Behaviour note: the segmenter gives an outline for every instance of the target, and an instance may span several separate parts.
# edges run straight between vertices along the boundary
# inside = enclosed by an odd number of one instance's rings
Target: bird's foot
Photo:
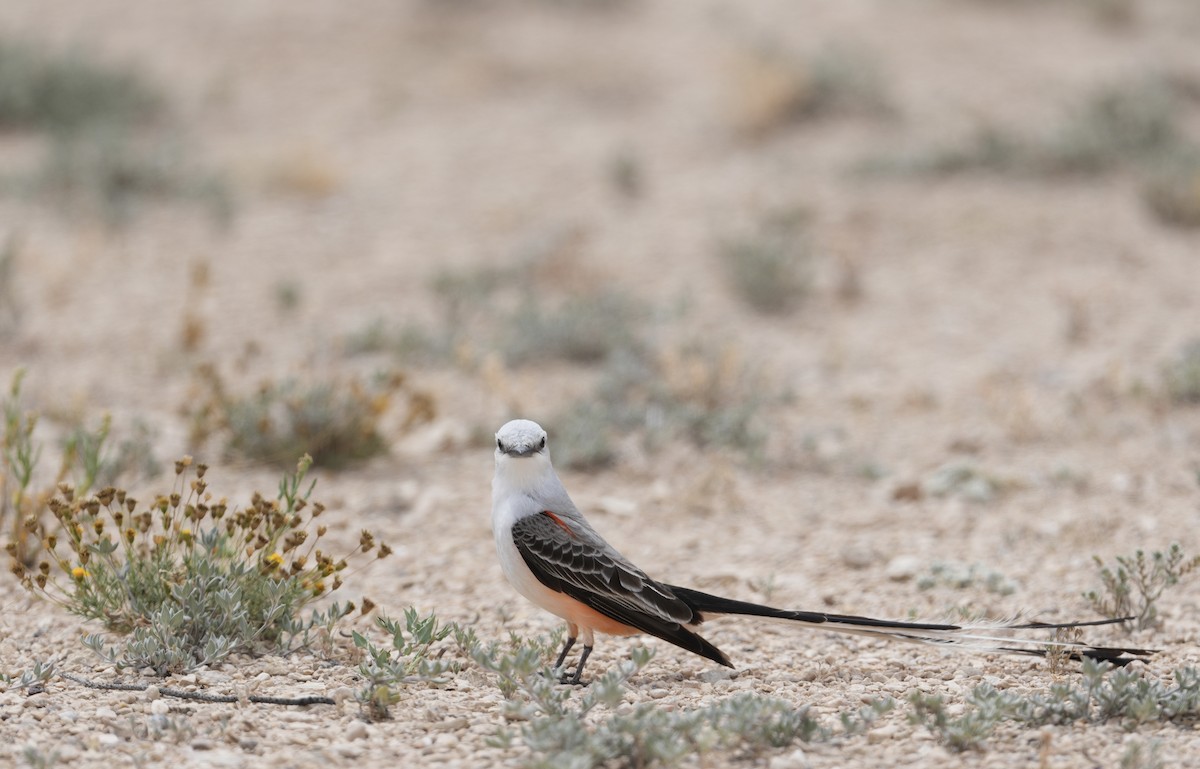
[[[588,686],[591,682],[582,680],[577,670],[575,673],[569,673],[565,672],[560,676],[559,681],[560,684],[584,687]]]

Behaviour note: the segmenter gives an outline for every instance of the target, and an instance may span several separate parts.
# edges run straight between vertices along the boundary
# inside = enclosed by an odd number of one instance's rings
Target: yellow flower
[[[283,558],[281,554],[277,552],[275,552],[266,557],[265,561],[275,567],[280,566],[283,562]]]
[[[71,573],[72,577],[76,580],[82,580],[90,575],[82,566],[78,566],[73,568]]]

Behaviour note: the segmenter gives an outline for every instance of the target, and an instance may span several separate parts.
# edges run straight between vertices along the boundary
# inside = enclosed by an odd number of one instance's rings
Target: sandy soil
[[[1075,180],[862,178],[846,168],[877,153],[953,140],[985,122],[1043,127],[1092,85],[1165,66],[1200,74],[1200,13],[1186,0],[1146,0],[1129,26],[1105,25],[1088,4],[857,0],[836,3],[356,2],[178,3],[8,0],[0,6],[0,32],[89,49],[137,65],[164,86],[192,148],[233,180],[237,215],[226,229],[186,205],[147,206],[125,230],[21,196],[0,197],[0,235],[22,238],[13,277],[20,318],[0,341],[0,380],[25,365],[28,401],[52,420],[111,412],[117,425],[144,419],[164,460],[188,451],[186,407],[197,362],[216,361],[234,382],[365,370],[381,361],[348,358],[338,342],[373,321],[434,323],[440,315],[428,281],[441,270],[517,263],[545,240],[569,231],[547,290],[611,283],[655,307],[688,306],[661,334],[670,339],[714,338],[737,349],[787,401],[772,406],[765,462],[679,445],[649,455],[628,441],[612,470],[564,474],[577,502],[616,546],[656,575],[739,597],[790,606],[883,616],[941,616],[957,607],[1053,620],[1090,614],[1081,592],[1098,586],[1092,558],[1178,543],[1197,553],[1199,412],[1154,398],[1162,363],[1200,331],[1200,238],[1156,223],[1140,204],[1132,174]],[[503,584],[489,528],[490,432],[514,415],[549,421],[591,373],[564,365],[498,368],[485,348],[460,365],[399,365],[437,400],[438,421],[415,432],[389,427],[390,455],[319,480],[336,538],[368,526],[397,548],[394,558],[357,576],[348,597],[368,594],[393,616],[410,604],[474,626],[482,638],[548,631],[554,624]],[[0,756],[20,762],[26,745],[76,766],[520,765],[526,754],[485,745],[502,720],[502,696],[487,676],[472,669],[441,689],[414,688],[385,723],[363,723],[354,704],[303,709],[170,703],[188,733],[151,738],[142,727],[165,708],[140,693],[95,692],[55,679],[40,696],[0,692]],[[739,665],[732,675],[650,638],[657,658],[631,682],[629,699],[687,708],[735,691],[759,691],[830,712],[918,688],[958,700],[981,682],[1036,691],[1054,679],[1043,665],[1021,659],[959,656],[727,620],[707,632]],[[1130,739],[1160,739],[1166,765],[1186,765],[1200,750],[1192,724],[1142,727],[1132,734],[1113,723],[999,731],[982,754],[953,755],[896,712],[871,735],[767,756],[770,766],[1115,766]],[[837,115],[746,134],[755,114],[745,64],[772,46],[802,59],[832,43],[867,52],[879,63],[894,116]],[[781,206],[811,211],[815,289],[800,309],[780,319],[756,316],[730,294],[713,253],[720,237]],[[63,670],[101,678],[112,675],[76,639],[97,629],[25,595],[4,575],[0,669],[13,674],[53,656]],[[332,655],[238,661],[178,683],[301,695],[356,687],[347,648]],[[1151,675],[1200,662],[1194,583],[1163,598],[1164,628],[1131,638],[1162,650]],[[1003,492],[980,504],[954,494],[905,502],[893,493],[956,460],[1004,481]],[[1016,582],[1013,594],[915,585],[935,562],[979,564]],[[213,460],[212,480],[235,497],[275,486],[276,470]],[[611,169],[622,156],[636,159],[645,191],[630,201],[614,190]],[[597,670],[621,660],[633,642],[609,639],[592,657]],[[204,330],[197,350],[182,349],[188,319]],[[280,285],[297,288],[296,310],[279,309]],[[6,158],[23,152],[20,137],[0,136]],[[195,264],[208,266],[208,287],[191,284]],[[843,296],[848,275],[862,295]]]

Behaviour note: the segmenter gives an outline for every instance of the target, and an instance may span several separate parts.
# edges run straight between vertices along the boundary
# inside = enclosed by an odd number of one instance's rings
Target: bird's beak
[[[505,448],[504,453],[511,457],[518,458],[525,458],[537,453],[537,449],[533,446]]]

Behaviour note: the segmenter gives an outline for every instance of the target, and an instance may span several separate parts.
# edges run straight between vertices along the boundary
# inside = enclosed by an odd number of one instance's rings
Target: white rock
[[[901,555],[895,557],[890,560],[886,568],[885,573],[888,578],[894,581],[904,581],[909,580],[916,576],[922,566],[922,559],[916,556],[910,555]]]
[[[120,743],[120,739],[117,735],[106,733],[98,735],[97,740],[100,745],[104,747],[111,747]]]
[[[95,717],[101,719],[115,719],[117,716],[116,712],[110,708],[106,707],[98,707],[94,713]]]
[[[810,764],[805,753],[802,749],[798,748],[792,752],[772,757],[768,764],[769,769],[808,769]]]
[[[169,712],[170,706],[165,700],[157,699],[150,703],[150,712],[155,715],[165,715]]]

